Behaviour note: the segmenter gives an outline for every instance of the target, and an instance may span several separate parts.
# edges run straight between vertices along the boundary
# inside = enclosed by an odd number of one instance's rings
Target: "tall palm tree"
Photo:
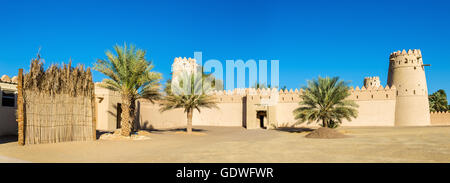
[[[303,123],[307,121],[308,123],[315,122],[322,122],[322,127],[330,127],[330,124],[335,123],[342,124],[342,119],[346,119],[351,122],[351,118],[356,118],[358,113],[356,109],[358,106],[354,101],[346,100],[346,98],[350,95],[349,88],[345,82],[339,81],[339,77],[328,78],[330,77],[323,78],[319,76],[318,78],[308,82],[307,87],[304,87],[304,91],[299,97],[303,100],[298,104],[301,106],[293,111],[297,123]]]
[[[134,45],[127,46],[126,43],[123,47],[116,45],[114,48],[115,54],[108,50],[106,53],[107,59],[98,59],[94,67],[94,69],[109,77],[109,79],[104,79],[100,85],[100,86],[120,93],[122,102],[121,107],[122,107],[121,122],[121,135],[125,136],[129,136],[131,133],[136,114],[135,103],[137,99],[147,99],[152,102],[160,97],[159,89],[160,87],[159,81],[161,78],[161,73],[151,71],[154,67],[150,61],[147,61],[145,57],[146,51],[140,49],[136,49]]]
[[[433,112],[444,112],[448,110],[449,110],[448,105],[447,97],[445,91],[441,89],[434,93],[430,95],[429,94],[429,99],[430,111]]]
[[[182,108],[187,115],[187,130],[186,130],[188,134],[192,133],[192,123],[193,113],[196,109],[199,113],[201,112],[200,108],[217,108],[215,97],[209,94],[212,90],[211,83],[206,86],[206,82],[212,82],[207,79],[200,74],[184,72],[173,78],[173,82],[167,83],[165,90],[166,95],[164,96],[162,101],[160,105],[161,106],[160,111],[162,112],[178,108]]]

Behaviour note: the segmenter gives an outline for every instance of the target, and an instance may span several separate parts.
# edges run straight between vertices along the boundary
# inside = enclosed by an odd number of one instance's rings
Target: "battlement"
[[[305,91],[302,89],[291,89],[279,90],[275,88],[271,89],[238,88],[240,89],[229,90],[225,91],[213,91],[210,93],[216,97],[218,102],[226,102],[231,103],[238,102],[242,102],[242,98],[246,96],[248,101],[253,102],[258,102],[262,99],[271,99],[278,98],[274,100],[276,100],[280,103],[296,103],[301,101],[300,95]],[[395,86],[389,87],[387,84],[385,87],[381,86],[375,87],[369,87],[361,86],[363,87],[356,86],[356,88],[350,86],[350,96],[347,98],[350,100],[365,101],[363,100],[395,100],[397,90]]]
[[[431,125],[450,125],[450,111],[446,111],[448,112],[432,112],[430,113],[430,117]]]
[[[414,49],[415,50],[407,50],[409,51],[404,50],[400,52],[400,51],[395,52],[390,55],[390,63],[389,67],[392,69],[400,67],[415,67],[416,70],[418,67],[422,67],[423,63],[421,51],[417,49],[418,50]]]
[[[360,87],[356,85],[356,88],[351,87],[350,92],[352,93],[351,94],[348,99],[355,100],[394,100],[396,96],[396,91],[397,91],[395,86],[390,87],[387,85],[384,87],[380,85],[379,87],[370,87],[366,88],[365,86]]]
[[[371,77],[366,77],[363,79],[368,80],[380,80],[379,76],[375,76]]]
[[[278,95],[278,90],[275,88],[270,89],[270,88],[259,89],[251,88],[237,88],[233,90],[225,90],[217,91],[213,91],[209,94],[218,95],[222,95],[220,96],[229,95],[237,95],[241,96],[246,95],[271,95],[277,93]]]
[[[192,58],[188,57],[189,58],[183,57],[185,58],[180,57],[176,57],[174,60],[174,63],[173,64],[196,64],[196,60]]]
[[[183,57],[185,58],[180,57],[176,57],[172,65],[172,70],[174,74],[177,73],[184,71],[191,72],[196,72],[198,68],[199,70],[200,65],[196,63],[196,60],[192,58],[188,57],[190,58]]]
[[[415,56],[422,57],[422,55],[420,49],[415,49],[411,50],[410,48],[407,52],[404,48],[402,51],[398,50],[397,52],[394,52],[390,54],[390,58],[394,58],[400,56],[406,56],[404,55]]]
[[[15,84],[18,82],[18,78],[19,77],[15,76],[11,78],[7,75],[3,75],[0,79],[0,82],[6,83],[10,83]]]
[[[377,76],[373,77],[366,77],[364,78],[364,82],[363,84],[366,88],[371,87],[379,87],[381,84],[380,78]]]
[[[440,111],[436,112],[430,112],[430,114],[445,114],[443,115],[448,114],[450,115],[450,112],[448,111],[442,112],[444,111],[438,112]]]

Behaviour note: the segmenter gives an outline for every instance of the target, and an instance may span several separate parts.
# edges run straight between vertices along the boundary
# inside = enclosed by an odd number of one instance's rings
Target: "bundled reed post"
[[[96,131],[97,125],[97,104],[95,100],[95,95],[94,95],[91,100],[93,111],[92,109],[93,123],[93,138],[96,139],[97,137]]]
[[[83,141],[96,139],[94,82],[92,80],[92,75],[89,68],[85,69],[81,64],[74,68],[70,64],[64,64],[60,67],[57,65],[52,65],[46,70],[43,69],[43,64],[39,57],[32,60],[29,73],[24,76],[23,89],[23,94],[25,110],[25,129],[25,144],[53,143],[67,141]]]
[[[18,132],[18,141],[19,145],[23,145],[25,144],[24,137],[24,107],[23,88],[23,69],[19,69],[18,78],[18,83],[17,87],[18,91],[17,98],[17,112]]]

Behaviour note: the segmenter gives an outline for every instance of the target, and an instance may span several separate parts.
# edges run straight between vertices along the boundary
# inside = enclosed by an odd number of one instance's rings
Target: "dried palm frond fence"
[[[29,144],[54,143],[66,141],[81,141],[96,140],[96,135],[95,103],[94,88],[94,84],[92,80],[92,75],[89,68],[85,69],[83,66],[71,67],[71,64],[63,64],[61,68],[57,65],[52,65],[46,70],[43,69],[43,64],[39,57],[32,60],[29,73],[23,75],[23,70],[19,68],[18,99],[18,112],[17,110],[19,136],[18,140],[20,145]]]

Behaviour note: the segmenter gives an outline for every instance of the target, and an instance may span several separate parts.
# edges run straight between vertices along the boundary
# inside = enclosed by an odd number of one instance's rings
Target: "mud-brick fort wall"
[[[441,126],[442,125],[450,125],[450,112],[432,112],[430,115],[431,121],[431,125]]]
[[[358,117],[349,121],[344,121],[342,126],[425,126],[439,124],[446,124],[450,119],[447,114],[430,114],[428,106],[428,94],[426,82],[424,64],[420,50],[405,50],[392,53],[389,58],[389,68],[387,86],[382,86],[379,77],[369,77],[365,78],[363,86],[350,89],[349,99],[355,101],[358,105]],[[218,109],[201,109],[201,113],[194,111],[193,125],[218,126],[243,126],[249,129],[263,126],[270,127],[290,126],[296,122],[293,112],[299,105],[301,90],[294,90],[258,89],[249,88],[245,89],[236,89],[232,91],[219,91],[212,93],[216,97]],[[183,127],[186,123],[186,115],[182,109],[160,112],[159,102],[153,103],[146,101],[138,101],[137,105],[140,128],[164,128]],[[98,100],[99,129],[111,130],[116,128],[118,121],[117,107],[120,102],[118,95],[109,91],[97,87]],[[172,66],[173,73],[184,71],[194,72],[200,67],[194,59],[177,57]],[[264,125],[260,124],[262,120]],[[309,125],[317,125],[313,123]]]
[[[200,114],[196,109],[193,116],[193,125],[214,126],[242,126],[243,120],[243,93],[239,90],[235,90],[232,92],[227,93],[226,91],[213,93],[216,98],[218,108],[213,108],[209,109],[205,108],[201,108]],[[187,117],[183,109],[178,109],[161,112],[160,107],[158,102],[152,103],[148,101],[138,101],[138,106],[140,106],[138,114],[141,128],[152,129],[164,128],[185,127]]]
[[[243,117],[244,105],[243,100],[245,92],[242,90],[237,89],[232,91],[226,91],[214,92],[213,94],[216,98],[218,109],[214,108],[210,109],[202,108],[200,113],[195,110],[193,117],[193,125],[216,126],[242,126],[243,122]],[[152,102],[145,100],[138,100],[136,104],[137,112],[137,116],[139,123],[141,129],[158,129],[182,127],[186,126],[186,114],[183,109],[178,109],[161,112],[159,103],[158,101]],[[97,111],[99,123],[96,127],[100,130],[113,130],[117,128],[118,118],[120,114],[118,107],[121,102],[120,96],[118,93],[96,86],[97,100]]]
[[[299,96],[303,91],[296,89],[297,90],[255,89],[250,88],[246,89],[236,89],[232,91],[217,91],[213,93],[218,103],[218,109],[201,109],[201,113],[194,111],[193,121],[193,125],[212,126],[231,126],[253,128],[259,128],[257,113],[259,111],[265,111],[267,115],[266,124],[269,128],[273,126],[280,127],[293,125],[296,121],[292,111],[298,107],[301,100]],[[371,87],[367,88],[363,87],[358,87],[350,89],[351,95],[347,98],[354,101],[359,105],[358,110],[358,117],[350,121],[344,121],[342,126],[395,126],[396,98],[396,89],[394,85],[392,88],[379,86],[379,88]],[[152,103],[148,101],[141,100],[137,102],[137,114],[140,127],[144,129],[159,129],[185,127],[186,123],[186,113],[181,109],[172,110],[164,112],[160,112],[160,107],[158,102]],[[119,95],[106,89],[96,87],[97,106],[98,110],[97,114],[99,119],[98,130],[114,130],[117,126],[117,104],[122,102]],[[431,125],[450,125],[450,113],[431,113]],[[308,125],[304,124],[299,126],[317,126],[316,122]],[[269,105],[265,104],[269,101]]]
[[[232,91],[220,91],[213,94],[216,99],[218,108],[208,109],[201,109],[200,113],[195,111],[193,118],[193,125],[212,126],[241,126],[249,128],[259,128],[259,120],[257,116],[257,111],[265,111],[267,116],[265,127],[272,127],[289,126],[295,124],[296,120],[292,111],[299,106],[300,99],[299,94],[303,91],[296,89],[295,91],[279,90],[281,91],[265,89],[259,90],[251,89],[236,89]],[[358,117],[350,122],[344,121],[343,126],[394,126],[395,114],[395,88],[363,88],[356,87],[356,89],[352,89],[348,100],[353,100],[359,105],[358,112]],[[160,112],[159,102],[152,103],[148,101],[138,101],[138,115],[140,127],[146,129],[154,129],[184,127],[186,124],[186,114],[182,109],[178,109],[164,112]],[[317,124],[313,123],[309,125],[303,124],[303,126],[316,126]]]
[[[387,87],[384,88],[380,86],[379,88],[375,88],[371,87],[366,89],[365,87],[353,89],[350,90],[351,94],[348,98],[348,100],[353,100],[359,105],[358,112],[358,117],[350,122],[346,121],[343,122],[343,126],[394,126],[396,97],[395,98],[396,91],[395,87],[391,88]],[[299,103],[301,100],[299,96],[303,91],[297,89],[294,91],[282,90],[279,92],[278,103],[275,107],[276,113],[276,120],[277,126],[289,126],[295,124],[296,120],[292,111],[299,107]],[[315,126],[318,125],[314,123],[307,125],[306,123],[302,126]]]

